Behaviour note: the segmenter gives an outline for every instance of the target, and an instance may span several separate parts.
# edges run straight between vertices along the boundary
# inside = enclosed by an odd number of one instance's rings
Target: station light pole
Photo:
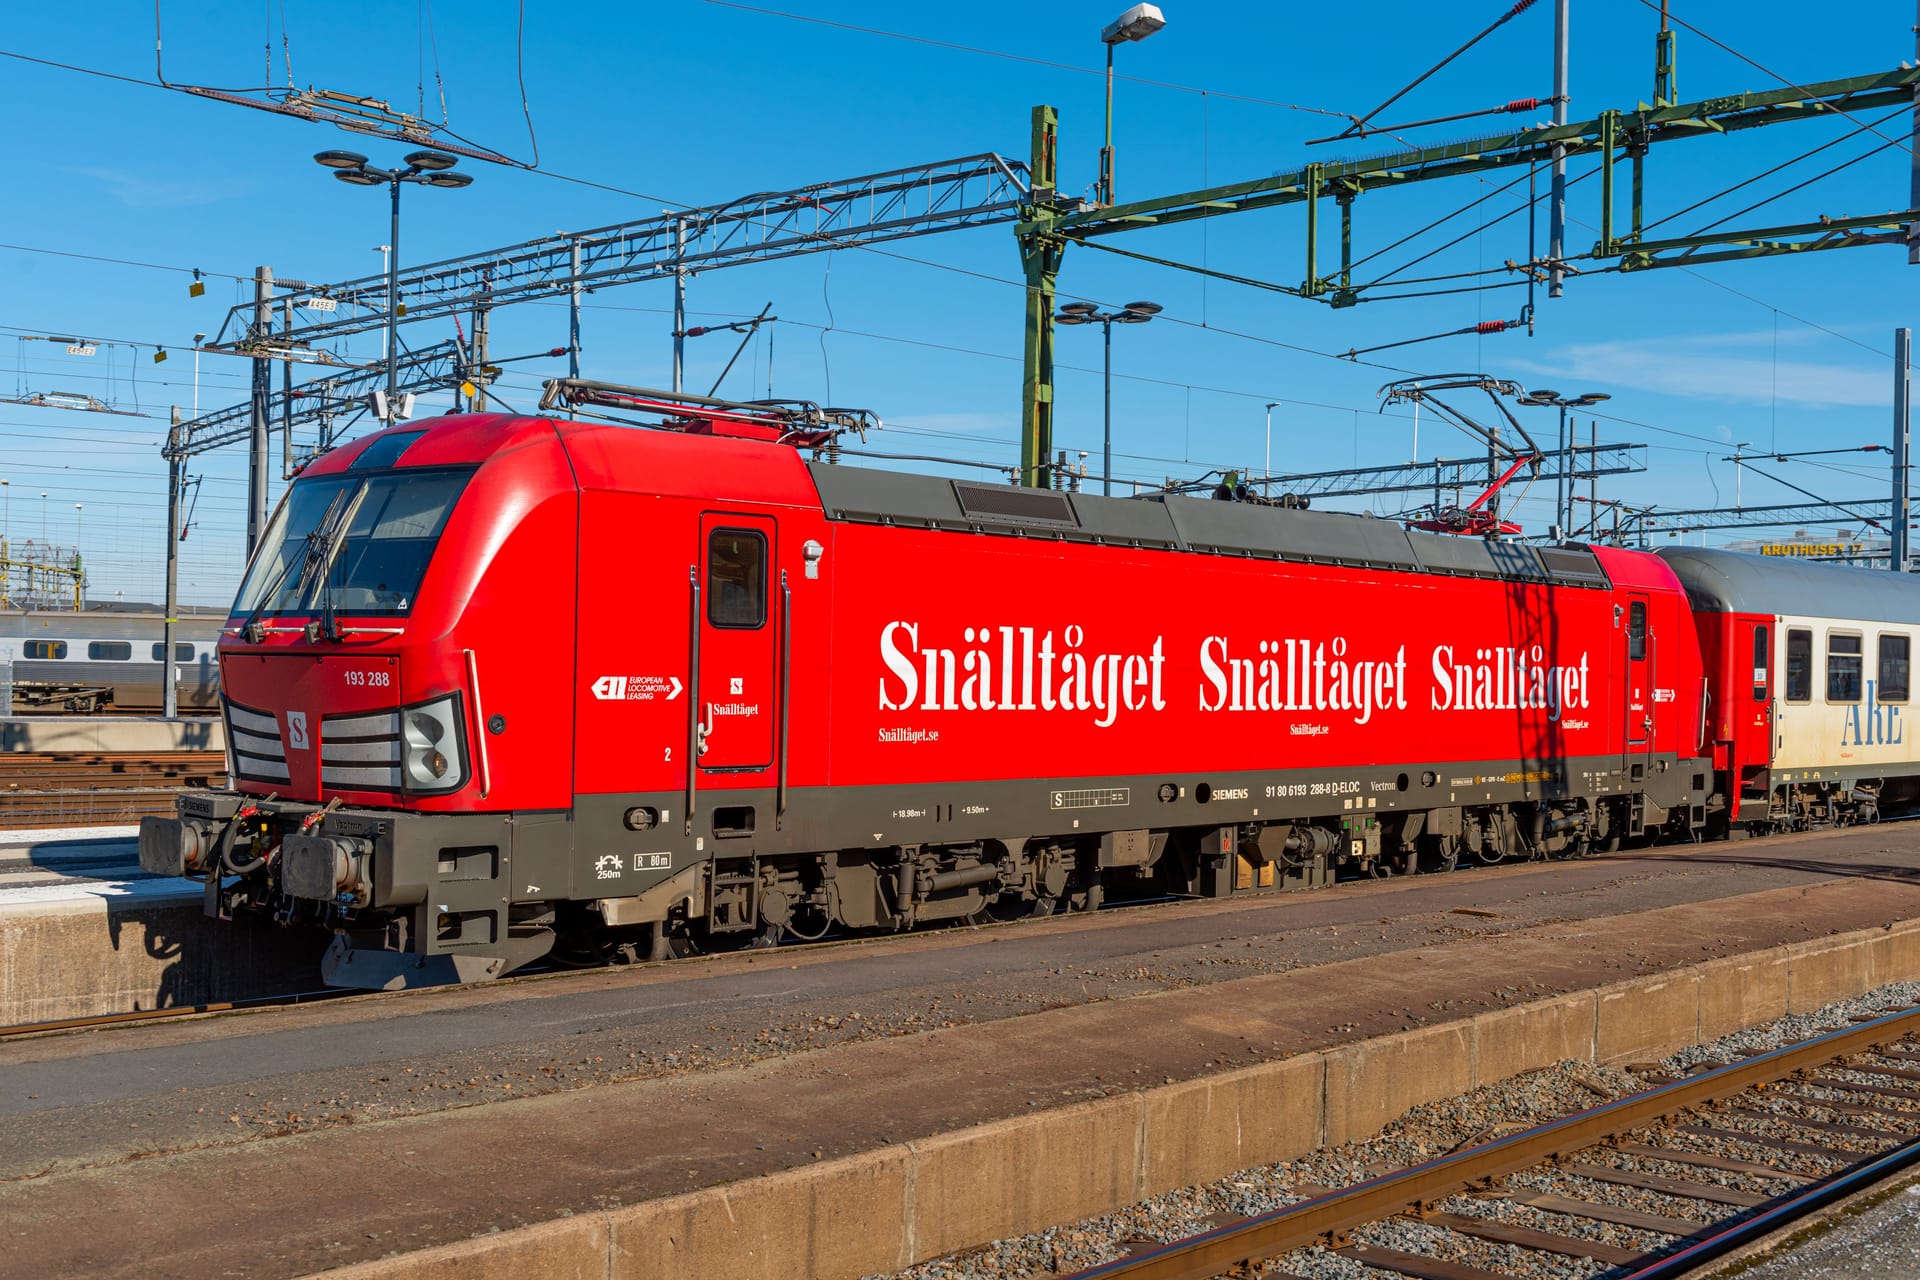
[[[1111,497],[1112,487],[1111,417],[1111,329],[1114,324],[1139,324],[1148,322],[1163,309],[1161,305],[1150,301],[1127,302],[1120,311],[1102,313],[1094,303],[1078,302],[1063,305],[1054,317],[1055,322],[1066,326],[1100,323],[1104,330],[1104,359],[1103,495]]]
[[[404,156],[405,167],[390,170],[371,166],[365,156],[350,151],[330,150],[314,154],[315,162],[333,171],[337,179],[352,185],[372,187],[387,183],[391,194],[391,227],[387,258],[387,286],[385,344],[386,382],[386,419],[389,424],[395,421],[399,406],[397,384],[397,342],[400,193],[403,182],[446,188],[461,188],[472,184],[472,175],[453,171],[458,158],[440,151],[420,150]]]
[[[1571,524],[1571,495],[1573,487],[1570,471],[1572,460],[1572,442],[1569,434],[1567,412],[1569,408],[1588,406],[1611,399],[1608,393],[1585,393],[1572,397],[1563,397],[1555,390],[1541,389],[1532,391],[1519,398],[1518,403],[1531,406],[1553,406],[1559,409],[1558,449],[1561,457],[1556,482],[1556,502],[1554,523],[1560,537],[1564,537]]]
[[[1106,50],[1104,146],[1101,151],[1099,183],[1101,204],[1110,206],[1114,203],[1113,180],[1113,109],[1114,49],[1119,42],[1140,42],[1165,27],[1165,19],[1158,6],[1148,3],[1135,4],[1102,30],[1101,38]]]
[[[1272,476],[1271,463],[1271,442],[1272,412],[1279,402],[1270,402],[1265,405],[1265,453],[1263,478],[1270,482]]]
[[[200,367],[201,347],[207,335],[202,332],[194,335],[195,356],[194,365],[194,375],[192,409],[192,417],[197,420],[199,407]]]

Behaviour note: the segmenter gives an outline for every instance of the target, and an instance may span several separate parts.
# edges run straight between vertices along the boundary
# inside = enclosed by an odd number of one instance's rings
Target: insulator
[[[1513,322],[1506,320],[1493,320],[1477,323],[1473,330],[1478,334],[1490,334],[1505,331],[1513,326]]]
[[[1519,0],[1509,11],[1505,17],[1509,19],[1523,12],[1534,4],[1536,0]]]
[[[1534,97],[1528,97],[1513,100],[1506,104],[1504,111],[1508,113],[1515,113],[1533,110],[1541,105],[1541,99]]]

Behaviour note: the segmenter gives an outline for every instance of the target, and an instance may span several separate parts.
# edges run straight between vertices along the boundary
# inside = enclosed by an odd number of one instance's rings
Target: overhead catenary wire
[[[1702,235],[1732,220],[1785,197],[1845,170],[1852,166],[1890,149],[1898,144],[1891,142],[1886,142],[1815,175],[1797,182],[1774,194],[1696,229],[1694,235]]]
[[[1829,140],[1671,213],[1643,224],[1639,229],[1642,235],[1776,174],[1823,152],[1840,145],[1866,131],[1866,126],[1860,126],[1840,136]],[[1882,117],[1873,123],[1883,124],[1908,112],[1908,108],[1901,108]]]
[[[1205,329],[1214,327],[1207,324],[1204,314],[1199,322],[1187,321],[1183,322],[1193,326]],[[912,340],[902,339],[892,335],[865,335],[887,341],[910,341]],[[1255,341],[1270,341],[1257,336],[1259,335],[1245,334],[1238,334],[1234,336],[1239,336],[1244,338],[1248,338]],[[1330,356],[1333,358],[1338,358],[1337,353],[1312,351],[1309,353],[1325,356]],[[997,353],[984,353],[986,354],[990,354],[999,359],[1016,358],[1018,357],[1008,357],[1002,356]],[[1184,264],[1170,263],[1169,265],[1177,266],[1183,269],[1187,269]],[[1254,283],[1243,277],[1237,282],[1246,283]],[[1232,334],[1235,331],[1228,329],[1222,329],[1218,331]],[[1248,394],[1228,391],[1223,391],[1222,394]],[[1184,386],[1193,384],[1175,383],[1169,383],[1169,385],[1180,385]],[[944,264],[927,263],[926,265],[935,266],[944,266]],[[1006,283],[1017,285],[1021,283],[1017,281],[1007,281]],[[1295,350],[1311,350],[1306,348],[1300,348],[1296,347]],[[1276,343],[1276,345],[1285,346],[1290,344],[1280,343]],[[1855,344],[1863,346],[1864,349],[1872,349],[1870,348],[1865,348],[1865,344]],[[1415,282],[1403,281],[1400,283],[1413,283]],[[1718,282],[1710,281],[1708,282],[1718,285]],[[1821,328],[1823,326],[1814,325],[1812,327]],[[244,277],[232,277],[237,280]],[[960,350],[958,348],[953,348],[949,347],[948,349]],[[618,190],[618,188],[608,188],[612,190]],[[590,184],[593,185],[605,185],[603,184]],[[1834,335],[1836,336],[1840,336],[1844,337],[1844,335]],[[1812,322],[1802,322],[1812,324]],[[841,331],[844,332],[853,332],[851,331]],[[926,344],[929,345],[938,345],[936,344]],[[1418,295],[1409,295],[1413,297]],[[1831,330],[1825,330],[1831,333]],[[898,256],[906,256],[904,255],[895,255]],[[73,255],[76,256],[83,256],[81,255]],[[1852,339],[1846,339],[1850,341]]]
[[[1371,132],[1382,132],[1367,129],[1368,122],[1389,106],[1403,98],[1505,24],[1531,7],[1537,0],[1517,0],[1494,21],[1462,45],[1370,111],[1354,119],[1353,124],[1334,138],[1315,141],[1329,141],[1350,137],[1362,137]]]

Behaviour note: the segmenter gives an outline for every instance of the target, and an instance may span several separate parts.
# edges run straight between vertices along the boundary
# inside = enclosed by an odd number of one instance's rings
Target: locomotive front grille
[[[323,786],[338,789],[394,791],[401,789],[401,718],[397,711],[323,718],[321,729],[321,773]]]
[[[235,775],[243,781],[286,784],[290,781],[285,749],[277,720],[273,715],[241,706],[223,699]]]

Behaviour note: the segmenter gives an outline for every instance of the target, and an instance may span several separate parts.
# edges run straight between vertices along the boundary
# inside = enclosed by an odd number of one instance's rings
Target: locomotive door
[[[1629,756],[1651,751],[1655,725],[1654,644],[1649,628],[1649,608],[1646,596],[1633,594],[1629,597],[1626,640],[1626,740]]]
[[[698,765],[703,773],[753,774],[772,768],[777,707],[776,666],[778,620],[770,578],[774,561],[776,525],[771,518],[724,513],[705,513],[701,520],[700,617],[694,694],[698,718]]]

